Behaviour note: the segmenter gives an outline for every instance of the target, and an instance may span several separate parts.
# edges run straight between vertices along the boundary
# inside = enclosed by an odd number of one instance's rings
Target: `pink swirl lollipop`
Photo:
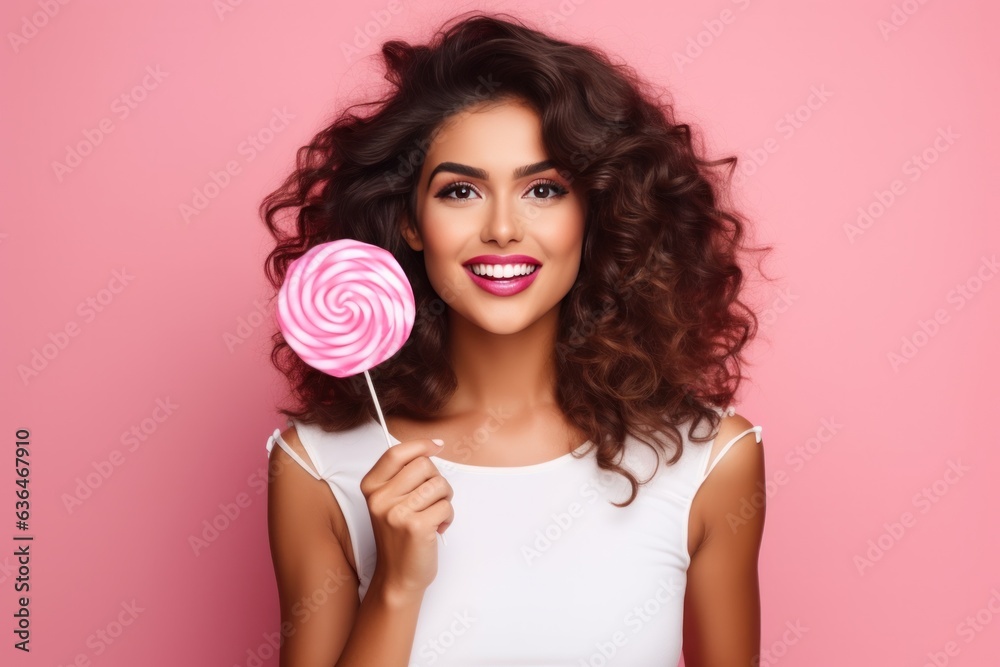
[[[278,296],[278,322],[287,343],[307,364],[332,376],[345,377],[370,369],[395,354],[409,337],[415,318],[415,306],[412,288],[402,269],[392,254],[383,248],[352,239],[341,239],[315,246],[291,263]]]

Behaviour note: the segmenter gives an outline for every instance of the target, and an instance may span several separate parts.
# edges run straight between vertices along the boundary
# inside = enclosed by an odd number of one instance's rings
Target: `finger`
[[[367,475],[375,488],[380,487],[400,473],[402,469],[418,457],[433,455],[438,449],[438,445],[429,439],[415,439],[402,442],[389,447],[378,459]]]
[[[442,501],[447,501],[452,492],[451,487],[445,479],[438,474],[420,483],[403,497],[400,502],[404,504],[407,509],[415,513],[424,511]]]

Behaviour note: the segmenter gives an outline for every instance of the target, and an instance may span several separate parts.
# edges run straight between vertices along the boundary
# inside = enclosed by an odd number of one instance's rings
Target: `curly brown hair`
[[[578,280],[562,300],[555,354],[558,406],[597,445],[597,465],[626,476],[633,491],[623,507],[632,503],[642,482],[615,463],[628,433],[640,440],[663,433],[675,446],[669,465],[679,458],[683,444],[677,425],[692,420],[691,433],[706,418],[714,431],[721,417],[718,407],[730,404],[742,379],[743,349],[757,333],[757,317],[738,297],[746,278],[738,263],[746,225],[732,206],[723,204],[738,159],[734,156],[709,162],[698,155],[689,124],[675,122],[672,103],[664,103],[629,66],[614,63],[598,49],[557,40],[505,14],[472,13],[445,24],[427,45],[388,40],[380,49],[391,91],[380,100],[351,105],[297,153],[296,170],[260,204],[260,213],[277,244],[266,260],[265,272],[277,292],[291,262],[315,245],[346,237],[389,249],[412,283],[417,313],[411,335],[399,352],[370,371],[384,413],[426,420],[437,413],[456,388],[456,377],[449,363],[446,303],[429,284],[421,253],[409,248],[400,231],[404,215],[415,221],[415,187],[428,143],[449,116],[480,104],[511,99],[530,105],[540,116],[545,149],[560,171],[586,195],[585,237]],[[288,378],[296,405],[278,409],[284,415],[334,431],[349,429],[378,418],[364,377],[336,378],[306,365],[290,348],[279,331],[273,336],[272,363]],[[276,217],[285,208],[298,210],[293,230],[283,232]],[[370,114],[354,115],[352,108],[374,106]],[[724,164],[730,168],[722,176],[711,170]]]

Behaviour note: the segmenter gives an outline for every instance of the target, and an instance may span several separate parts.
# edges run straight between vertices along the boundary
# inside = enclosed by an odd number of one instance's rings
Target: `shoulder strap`
[[[703,478],[707,477],[715,466],[738,440],[749,433],[754,432],[757,444],[761,442],[762,426],[753,426],[733,438],[721,449],[719,453],[705,472]]]
[[[323,478],[316,472],[281,438],[280,429],[275,429],[274,433],[268,438],[266,446],[269,455],[275,443],[276,443],[311,475],[318,480]]]

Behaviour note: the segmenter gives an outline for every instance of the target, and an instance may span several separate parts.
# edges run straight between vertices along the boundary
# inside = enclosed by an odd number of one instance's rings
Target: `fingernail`
[[[442,446],[444,445],[444,441],[441,439],[432,439],[432,441],[436,444],[440,446]]]

